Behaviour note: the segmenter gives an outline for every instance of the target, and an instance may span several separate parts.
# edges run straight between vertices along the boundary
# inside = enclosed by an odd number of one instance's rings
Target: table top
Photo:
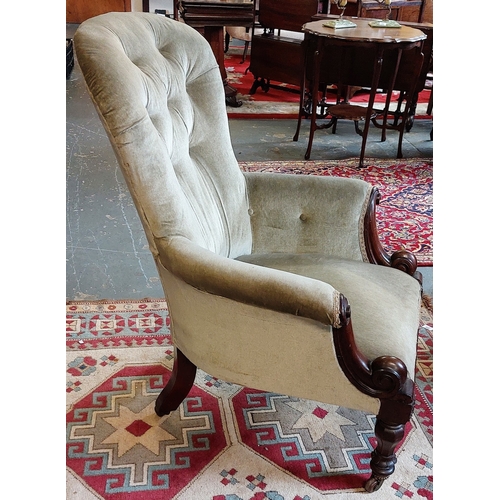
[[[336,29],[329,27],[323,26],[327,19],[309,22],[304,24],[301,28],[304,32],[323,37],[332,38],[349,41],[383,43],[393,43],[416,42],[424,39],[427,37],[421,30],[402,25],[400,28],[373,28],[368,24],[375,19],[351,17],[344,16],[344,18],[353,21],[357,26],[353,28],[346,28]]]

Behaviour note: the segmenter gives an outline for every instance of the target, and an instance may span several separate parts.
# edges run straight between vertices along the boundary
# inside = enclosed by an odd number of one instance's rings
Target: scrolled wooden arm
[[[399,358],[391,356],[381,356],[371,361],[359,351],[355,342],[352,325],[350,318],[350,307],[346,297],[340,296],[340,310],[341,328],[333,328],[333,336],[337,358],[342,369],[349,380],[360,391],[370,396],[380,400],[380,407],[376,418],[375,433],[377,445],[372,454],[370,465],[373,472],[365,485],[366,491],[371,492],[378,490],[386,478],[392,474],[397,460],[395,453],[397,445],[403,439],[405,432],[405,425],[410,419],[414,405],[414,383],[408,375],[407,367]]]
[[[337,329],[333,328],[333,338],[336,350],[336,355],[340,365],[348,378],[360,391],[372,397],[383,399],[392,399],[404,394],[408,375],[407,366],[399,358],[391,356],[381,356],[371,361],[357,348],[350,318],[350,306],[345,296],[340,297],[340,315],[342,326]]]
[[[384,265],[398,269],[418,279],[417,266],[417,260],[414,254],[406,250],[399,250],[390,255],[385,251],[380,242],[377,228],[376,215],[376,207],[380,202],[381,195],[378,188],[373,188],[368,205],[364,220],[364,237],[367,255],[370,263]]]
[[[386,478],[392,474],[397,460],[395,451],[398,444],[404,437],[406,424],[409,420],[413,411],[414,403],[414,383],[408,375],[407,367],[399,358],[392,356],[380,356],[373,360],[369,360],[356,346],[350,314],[350,307],[346,297],[340,296],[340,314],[341,324],[340,328],[333,328],[333,337],[337,358],[343,371],[352,384],[363,393],[380,400],[380,407],[376,418],[375,433],[377,445],[372,454],[370,465],[373,472],[364,487],[369,493],[378,490]]]
[[[382,356],[375,359],[371,364],[371,381],[377,392],[377,397],[385,399],[396,396],[406,381],[407,377],[407,370],[405,365],[398,357]]]
[[[406,250],[400,250],[393,253],[390,258],[390,265],[394,268],[399,269],[408,274],[413,276],[415,274],[417,267],[417,260],[414,254]]]

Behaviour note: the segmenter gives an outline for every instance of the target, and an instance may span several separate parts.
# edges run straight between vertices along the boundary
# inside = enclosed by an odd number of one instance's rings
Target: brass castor
[[[364,487],[367,492],[371,493],[376,491],[380,489],[380,488],[384,482],[385,478],[379,477],[372,475],[366,482]]]

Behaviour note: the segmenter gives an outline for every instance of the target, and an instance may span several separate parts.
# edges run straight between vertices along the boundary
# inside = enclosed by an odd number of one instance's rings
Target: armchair
[[[241,173],[231,145],[223,87],[217,63],[207,41],[191,27],[171,19],[146,13],[108,13],[83,22],[74,37],[76,54],[88,89],[114,149],[147,236],[167,300],[175,358],[172,376],[155,403],[158,416],[174,411],[190,391],[198,367],[216,377],[237,384],[376,413],[376,445],[371,462],[372,475],[364,488],[374,492],[395,469],[395,451],[412,411],[421,286],[414,255],[402,250],[389,257],[382,249],[376,233],[375,208],[380,194],[363,180],[299,175]],[[256,357],[246,355],[257,345],[266,346]]]

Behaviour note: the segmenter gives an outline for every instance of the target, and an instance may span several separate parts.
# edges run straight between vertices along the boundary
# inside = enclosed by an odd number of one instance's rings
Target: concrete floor
[[[125,299],[164,296],[156,270],[139,220],[111,147],[85,88],[80,70],[77,63],[66,86],[67,114],[67,273],[66,295],[68,300]],[[300,138],[296,143],[292,141],[296,125],[296,120],[230,120],[230,128],[235,155],[239,161],[284,160],[303,160],[307,145],[309,121],[303,121]],[[328,129],[315,132],[311,159],[338,159],[358,157],[362,138],[355,134],[353,123],[340,121],[335,136]],[[433,157],[433,144],[429,136],[433,123],[428,120],[416,120],[412,130],[404,136],[403,151],[404,157]],[[374,130],[368,137],[366,157],[394,159],[397,147],[397,132],[390,132],[386,143],[379,142],[379,130]],[[419,268],[424,275],[424,292],[432,296],[432,267]],[[75,26],[67,25],[67,36],[72,36]]]

